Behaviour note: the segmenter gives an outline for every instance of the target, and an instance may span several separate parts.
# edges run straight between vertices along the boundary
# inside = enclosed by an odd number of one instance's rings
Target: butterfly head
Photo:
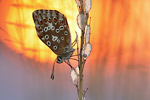
[[[63,56],[57,56],[57,58],[56,62],[60,64],[63,62],[62,57]]]
[[[60,64],[61,63],[65,60],[69,60],[69,59],[72,55],[75,50],[75,48],[74,50],[71,46],[70,48],[66,49],[65,53],[62,54],[57,56],[57,58],[56,62]]]

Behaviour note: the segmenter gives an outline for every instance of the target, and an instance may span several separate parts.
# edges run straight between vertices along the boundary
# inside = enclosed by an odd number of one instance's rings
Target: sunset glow
[[[44,44],[41,41],[37,36],[32,16],[32,12],[37,9],[46,9],[57,10],[64,14],[67,18],[70,27],[72,38],[72,42],[75,38],[75,31],[78,31],[78,33],[80,32],[76,24],[76,17],[78,13],[77,8],[74,0],[68,2],[68,0],[58,0],[56,1],[50,0],[46,2],[44,2],[41,0],[35,1],[37,2],[33,2],[30,0],[23,0],[19,2],[18,2],[15,0],[14,0],[9,10],[7,18],[7,28],[9,35],[8,33],[9,38],[6,39],[13,41],[10,45],[10,42],[4,41],[10,48],[18,52],[18,53],[22,53],[25,56],[36,60],[37,61],[43,62],[52,61],[56,58],[56,55]],[[34,6],[30,5],[33,3],[37,6]],[[66,5],[71,5],[69,6],[64,6]],[[46,4],[51,4],[49,5]],[[10,17],[11,15],[11,19]],[[35,57],[37,58],[34,58]]]
[[[117,0],[114,1],[110,0],[93,0],[92,4],[92,8],[90,12],[91,22],[91,34],[92,52],[89,58],[93,61],[100,60],[102,64],[106,58],[108,62],[113,60],[113,63],[117,63],[119,59],[120,64],[127,64],[128,62],[132,62],[135,64],[140,64],[149,65],[150,57],[150,38],[149,40],[150,34],[150,27],[149,29],[150,23],[150,0],[144,0],[144,2],[139,0],[129,0],[131,1]],[[77,4],[76,6],[75,0],[47,0],[47,2],[43,2],[43,0],[19,0],[21,1],[13,0],[9,0],[9,2],[3,1],[6,5],[8,7],[7,12],[2,11],[5,15],[1,18],[5,18],[1,24],[1,26],[4,26],[4,31],[1,30],[0,38],[2,42],[6,44],[10,48],[28,58],[33,59],[40,62],[45,62],[54,61],[56,55],[43,43],[40,40],[37,36],[34,25],[32,17],[32,12],[37,9],[46,9],[57,10],[66,15],[70,27],[72,38],[72,42],[75,38],[75,31],[77,31],[80,36],[80,31],[77,25],[76,21],[76,17],[78,13],[77,8]]]
[[[79,34],[79,40],[81,34],[76,21],[78,13],[77,6],[75,0],[0,0],[0,90],[0,99],[3,100],[77,100],[78,92],[80,85],[72,84],[72,70],[75,74],[75,78],[81,78],[74,81],[76,82],[83,81],[83,92],[86,100],[150,100],[150,0],[92,0],[92,6],[89,15],[89,20],[91,28],[90,39],[90,44],[93,46],[90,54],[86,60],[83,70],[80,65],[80,75],[78,75],[64,62],[60,64],[54,62],[57,55],[38,38],[32,16],[32,12],[38,9],[42,9],[57,10],[65,15],[68,21],[71,33],[71,41],[73,42],[76,36],[75,31]],[[75,68],[83,62],[78,64],[78,60],[73,59],[69,59],[71,66]],[[55,79],[51,81],[51,76],[53,71],[54,71]],[[78,55],[74,57],[78,59]],[[55,70],[52,69],[55,65]],[[81,73],[83,71],[83,78]],[[76,44],[74,48],[76,50]]]

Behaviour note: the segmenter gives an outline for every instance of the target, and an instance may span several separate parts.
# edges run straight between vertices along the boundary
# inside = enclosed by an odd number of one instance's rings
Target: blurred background
[[[91,22],[91,37],[92,51],[85,65],[84,74],[84,89],[89,88],[86,95],[86,100],[150,100],[150,1],[148,0],[92,0],[92,8],[90,12]],[[56,55],[43,43],[37,37],[32,17],[32,12],[37,9],[46,9],[57,10],[66,15],[71,30],[72,42],[75,38],[75,30],[80,34],[80,31],[76,23],[76,17],[78,13],[77,6],[74,0],[0,0],[0,100],[77,100],[77,92],[75,87],[72,83],[70,77],[70,68],[65,64],[56,64],[55,69],[55,80],[53,81],[50,79],[53,63],[56,57]],[[71,61],[72,65],[76,66],[78,63]]]

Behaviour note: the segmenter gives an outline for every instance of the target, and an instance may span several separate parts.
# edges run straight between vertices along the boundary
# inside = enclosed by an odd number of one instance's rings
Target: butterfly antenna
[[[54,70],[56,59],[55,60],[53,64],[53,67],[51,77],[52,80],[54,80]]]

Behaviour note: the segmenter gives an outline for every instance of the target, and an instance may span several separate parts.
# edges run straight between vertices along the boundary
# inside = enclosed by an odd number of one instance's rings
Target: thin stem
[[[83,68],[84,64],[83,63],[82,51],[84,42],[84,30],[81,30],[82,34],[81,32],[81,38],[80,51],[79,65],[79,73],[78,86],[78,100],[82,100],[83,94]],[[80,8],[80,13],[81,13],[85,14],[84,13],[83,0],[79,0],[80,7],[81,9]]]
[[[77,50],[78,60],[79,62],[79,54],[80,56],[79,51],[79,46],[78,35],[76,31],[76,35],[77,45]],[[78,65],[79,65],[79,64],[78,63]]]
[[[84,66],[83,62],[82,58],[83,59],[82,55],[82,51],[84,42],[84,33],[82,30],[81,42],[80,53],[79,66],[79,74],[78,87],[78,92],[79,90],[78,95],[79,96],[78,99],[81,100],[82,100],[83,94],[83,86],[82,88],[83,82],[83,77],[82,79],[83,73],[83,64]]]
[[[84,43],[84,39],[85,29],[85,25],[82,30],[81,28],[81,39],[80,50],[79,63],[78,64],[79,68],[79,72],[78,85],[78,100],[83,100],[81,99],[85,97],[85,93],[86,93],[83,89],[83,73],[84,65],[86,61],[86,60],[83,59],[82,55],[82,51]],[[85,24],[86,25],[88,21],[89,14],[87,12],[85,15],[85,11],[83,10],[85,10],[84,5],[84,0],[78,0],[79,2],[79,6],[80,10],[79,8],[79,14],[82,14],[86,16],[85,20],[84,18],[85,22],[84,24],[83,22],[83,26]]]

